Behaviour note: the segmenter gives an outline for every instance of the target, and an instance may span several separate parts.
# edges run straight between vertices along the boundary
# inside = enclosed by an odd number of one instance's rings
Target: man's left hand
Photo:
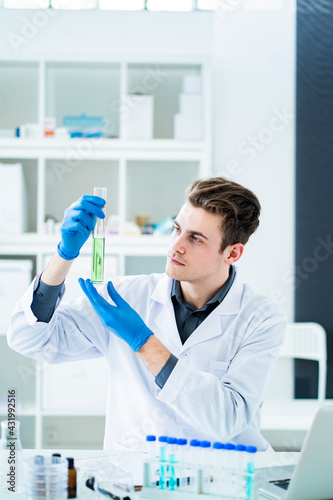
[[[90,279],[83,280],[79,277],[79,284],[99,317],[103,325],[123,340],[136,352],[145,344],[150,336],[154,335],[152,331],[146,326],[144,322],[138,314],[118,293],[110,280],[107,285],[107,290],[110,297],[115,304],[115,306],[106,301],[97,291]]]

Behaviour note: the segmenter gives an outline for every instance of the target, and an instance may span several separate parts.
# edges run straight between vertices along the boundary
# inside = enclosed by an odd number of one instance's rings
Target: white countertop
[[[127,469],[132,473],[133,481],[135,485],[142,485],[143,481],[143,461],[147,458],[147,454],[142,452],[121,451],[99,450],[43,449],[27,449],[23,451],[23,459],[36,455],[42,455],[46,457],[50,456],[54,453],[60,453],[62,457],[74,457],[76,468],[80,470],[80,466],[84,465],[86,459],[95,459],[95,463],[102,464],[105,459]],[[294,465],[297,461],[299,457],[299,452],[258,452],[256,456],[256,468],[279,465]],[[77,500],[95,500],[99,497],[93,492],[87,488],[82,491],[82,485],[79,486],[79,482],[80,472],[78,471],[78,492]],[[1,493],[1,500],[25,500],[24,493]],[[144,498],[140,493],[137,498]],[[192,498],[197,498],[194,494]]]

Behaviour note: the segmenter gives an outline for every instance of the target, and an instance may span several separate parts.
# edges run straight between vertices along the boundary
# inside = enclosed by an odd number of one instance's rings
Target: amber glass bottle
[[[67,458],[68,462],[68,498],[76,498],[77,494],[76,475],[76,470],[74,466],[74,458]]]

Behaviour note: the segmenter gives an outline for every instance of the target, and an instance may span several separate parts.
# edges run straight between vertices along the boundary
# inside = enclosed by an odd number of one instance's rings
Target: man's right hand
[[[62,237],[61,241],[58,245],[58,253],[64,260],[73,260],[78,256],[83,245],[85,243],[94,227],[96,222],[96,216],[102,219],[106,217],[102,209],[102,207],[106,204],[105,200],[99,197],[90,195],[83,195],[78,201],[73,204],[65,211],[65,215],[62,223],[61,230]]]

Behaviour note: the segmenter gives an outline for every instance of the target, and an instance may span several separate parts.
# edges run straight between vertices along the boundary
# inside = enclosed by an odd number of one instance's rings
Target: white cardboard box
[[[176,114],[174,117],[174,138],[177,140],[202,140],[202,119],[201,115],[194,115]]]
[[[18,301],[31,283],[32,275],[32,260],[0,259],[0,334],[7,334],[9,319]]]
[[[179,97],[179,106],[180,114],[191,115],[202,115],[202,97],[200,93],[194,93],[190,94],[182,93]]]
[[[200,93],[201,91],[201,76],[191,75],[185,75],[183,79],[183,92],[186,93]]]
[[[154,95],[146,95],[132,94],[130,95],[126,95],[123,105],[122,112],[124,113],[123,118],[123,137],[127,140],[149,140],[153,139],[154,106]]]
[[[24,232],[26,229],[26,205],[25,207],[26,196],[23,169],[22,164],[4,164],[0,163],[0,233],[9,234],[15,234]]]

